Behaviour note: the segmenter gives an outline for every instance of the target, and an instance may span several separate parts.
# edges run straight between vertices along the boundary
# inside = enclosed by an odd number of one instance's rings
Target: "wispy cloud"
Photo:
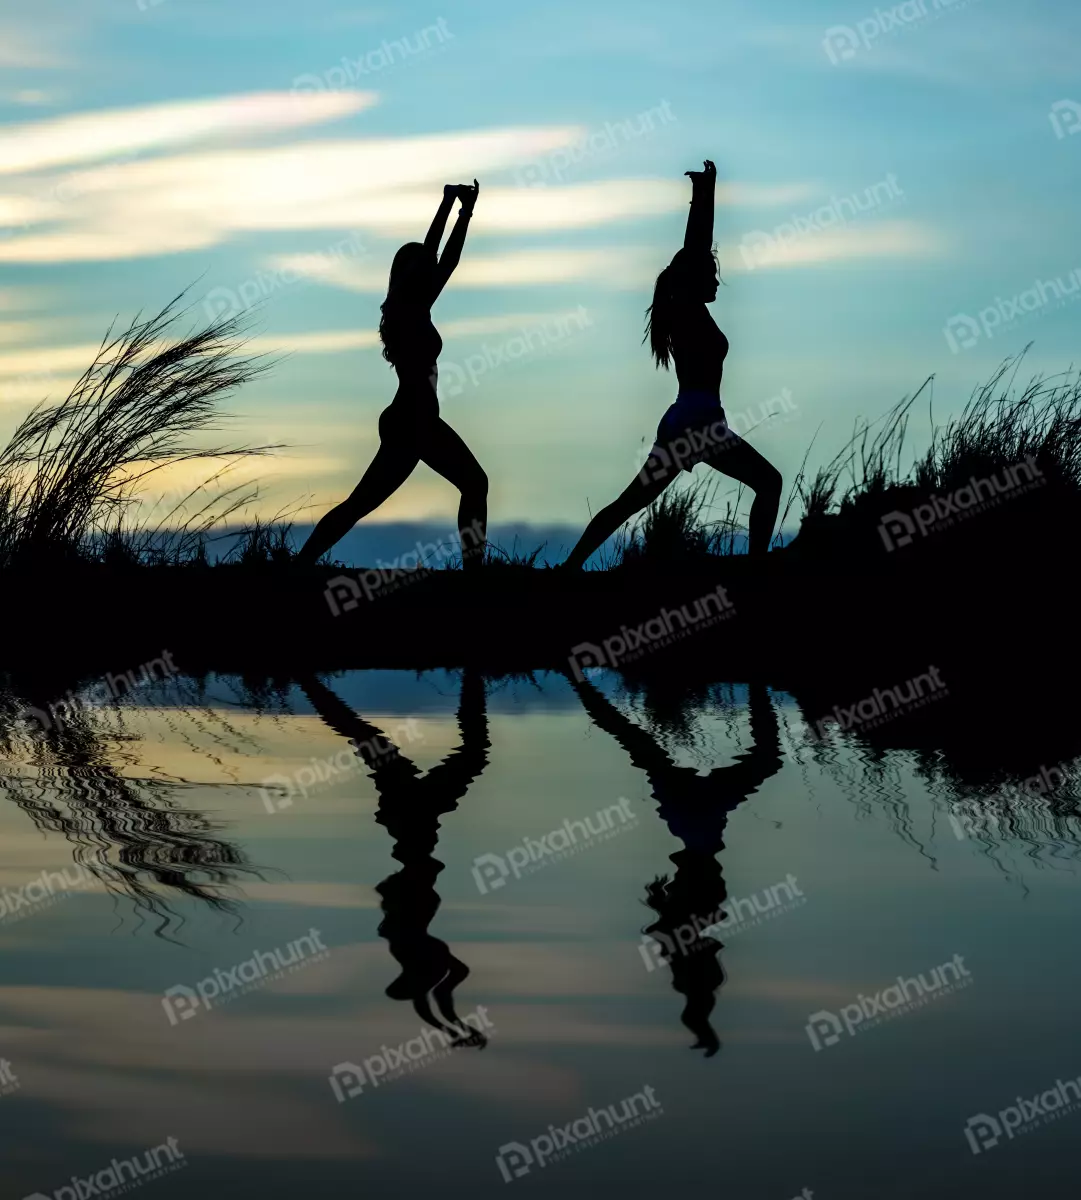
[[[879,220],[873,224],[841,227],[787,240],[775,239],[767,250],[760,250],[753,269],[808,267],[859,259],[898,259],[938,257],[946,250],[946,241],[938,231],[924,224],[909,220]],[[722,246],[720,252],[723,268],[736,271],[750,269],[742,249],[737,246]]]
[[[260,93],[73,114],[0,128],[0,174],[22,174],[60,167],[94,162],[125,154],[164,149],[197,142],[226,140],[234,136],[269,132],[321,123],[361,111],[377,102],[376,93],[351,91],[325,94]]]
[[[274,145],[234,144],[355,114],[377,102],[373,93],[344,92],[300,94],[264,93],[58,117],[0,129],[0,175],[7,176],[0,197],[0,222],[10,229],[0,246],[0,262],[53,263],[137,258],[209,248],[241,233],[348,228],[385,236],[404,236],[426,226],[444,180],[504,173],[581,137],[578,126],[509,127],[404,137],[309,139]],[[638,220],[680,211],[687,203],[686,180],[610,179],[542,188],[484,187],[476,225],[500,235],[602,228],[615,220]],[[811,190],[805,183],[754,184],[728,183],[718,190],[722,206],[772,207],[803,200]]]
[[[490,255],[474,255],[463,261],[454,274],[455,287],[492,288],[566,283],[587,280],[599,286],[607,285],[618,289],[639,286],[665,264],[656,262],[656,253],[641,247],[589,248],[552,247],[545,249],[522,250]],[[316,255],[294,255],[273,259],[276,269],[286,270],[327,285],[361,293],[381,293],[387,289],[387,268],[365,263]]]
[[[7,18],[0,20],[0,69],[20,70],[57,68],[65,65],[65,59],[55,48],[48,44],[40,34],[25,24],[17,25]]]
[[[328,354],[363,349],[373,349],[380,346],[378,330],[329,330],[261,335],[247,340],[246,349],[255,353]],[[566,311],[503,313],[497,315],[463,318],[440,323],[439,329],[445,343],[462,338],[491,336],[506,332],[536,327],[566,316]]]

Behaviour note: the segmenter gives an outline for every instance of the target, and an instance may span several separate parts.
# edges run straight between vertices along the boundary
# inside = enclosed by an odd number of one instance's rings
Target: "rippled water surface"
[[[1066,1084],[1081,1076],[1076,1020],[1079,901],[1072,783],[1060,764],[1026,786],[965,787],[942,754],[871,750],[848,736],[816,741],[792,698],[760,686],[726,685],[662,704],[606,675],[499,680],[449,673],[372,672],[313,677],[274,691],[218,677],[151,687],[118,708],[83,708],[44,729],[15,694],[5,700],[0,1019],[0,1100],[5,1196],[84,1196],[76,1181],[94,1179],[99,1194],[299,1196],[349,1186],[373,1196],[546,1194],[651,1196],[688,1184],[704,1195],[745,1197],[1010,1196],[1074,1180],[1081,1107]]]

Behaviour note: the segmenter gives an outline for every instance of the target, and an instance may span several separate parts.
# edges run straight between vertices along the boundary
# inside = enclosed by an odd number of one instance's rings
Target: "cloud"
[[[364,229],[386,237],[419,236],[429,223],[444,180],[506,172],[576,141],[583,133],[577,126],[511,127],[400,137],[307,140],[275,145],[217,147],[210,145],[310,125],[353,114],[376,103],[373,93],[264,93],[64,116],[0,129],[0,223],[10,228],[0,245],[0,262],[43,263],[127,259],[210,248],[236,235],[285,230]],[[684,210],[688,192],[685,179],[619,179],[537,188],[507,186],[483,187],[475,224],[487,233],[506,234],[603,228],[615,220],[639,220]],[[808,195],[807,184],[723,184],[718,193],[722,204],[757,207],[789,203]]]
[[[270,334],[247,339],[246,349],[254,353],[326,354],[380,348],[378,330],[333,330]],[[536,327],[568,317],[567,310],[545,312],[524,313],[506,313],[490,316],[469,317],[440,323],[439,330],[445,342],[468,337],[481,337]]]
[[[6,19],[0,25],[0,69],[19,70],[57,68],[65,65],[64,59],[53,49],[46,45],[39,32],[25,26],[17,27]]]
[[[743,246],[722,246],[720,254],[725,270],[750,270],[817,266],[850,260],[936,257],[945,250],[945,241],[938,232],[919,222],[908,220],[882,220],[862,225],[848,225],[792,238],[778,238],[764,233],[753,240],[745,239]]]
[[[99,161],[116,156],[163,149],[206,140],[220,141],[238,134],[262,133],[314,124],[356,113],[378,102],[374,92],[349,92],[319,94],[261,93],[80,113],[0,128],[0,174],[13,175]]]
[[[650,281],[663,264],[658,264],[656,252],[642,247],[588,248],[554,247],[550,249],[529,249],[490,255],[474,255],[464,258],[454,274],[454,287],[477,288],[511,287],[588,281],[617,288],[633,288]],[[333,259],[320,255],[281,256],[273,261],[277,269],[291,271],[306,278],[346,290],[367,293],[384,293],[387,285],[386,267],[348,259]]]

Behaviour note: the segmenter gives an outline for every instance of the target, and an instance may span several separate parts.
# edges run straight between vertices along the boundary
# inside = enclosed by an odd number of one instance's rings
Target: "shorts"
[[[662,416],[647,466],[652,477],[659,478],[661,473],[673,475],[682,470],[690,472],[697,465],[714,457],[738,437],[728,426],[724,411],[717,396],[702,392],[682,392]]]

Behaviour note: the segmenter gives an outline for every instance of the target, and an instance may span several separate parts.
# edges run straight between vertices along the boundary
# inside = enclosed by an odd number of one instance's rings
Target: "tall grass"
[[[616,540],[611,565],[642,566],[672,564],[693,564],[716,556],[734,554],[735,540],[743,530],[735,515],[738,500],[727,503],[722,517],[712,517],[715,494],[721,482],[708,477],[685,488],[671,487],[646,509],[640,518]]]
[[[221,318],[191,332],[178,329],[186,314],[179,296],[150,318],[135,317],[119,334],[110,327],[94,359],[65,399],[54,405],[38,404],[23,420],[0,455],[0,566],[62,560],[148,561],[156,557],[176,561],[199,554],[204,534],[251,500],[256,493],[229,486],[207,495],[239,458],[269,451],[272,446],[208,447],[198,437],[218,427],[217,403],[227,394],[263,373],[272,364],[263,357],[242,355],[245,330],[237,318]],[[216,460],[232,460],[178,502],[154,527],[127,524],[126,518],[149,479],[164,468],[194,460]]]
[[[1004,361],[988,381],[975,390],[960,414],[941,426],[935,426],[931,401],[933,377],[874,423],[861,422],[842,450],[820,470],[802,492],[805,528],[833,515],[852,518],[879,513],[884,501],[896,502],[899,493],[944,494],[1028,460],[1034,461],[1054,488],[1055,504],[1081,499],[1081,371],[1048,378],[1038,374],[1020,389],[1014,380],[1025,353]],[[927,392],[929,403],[930,443],[924,453],[905,462],[912,406]]]

